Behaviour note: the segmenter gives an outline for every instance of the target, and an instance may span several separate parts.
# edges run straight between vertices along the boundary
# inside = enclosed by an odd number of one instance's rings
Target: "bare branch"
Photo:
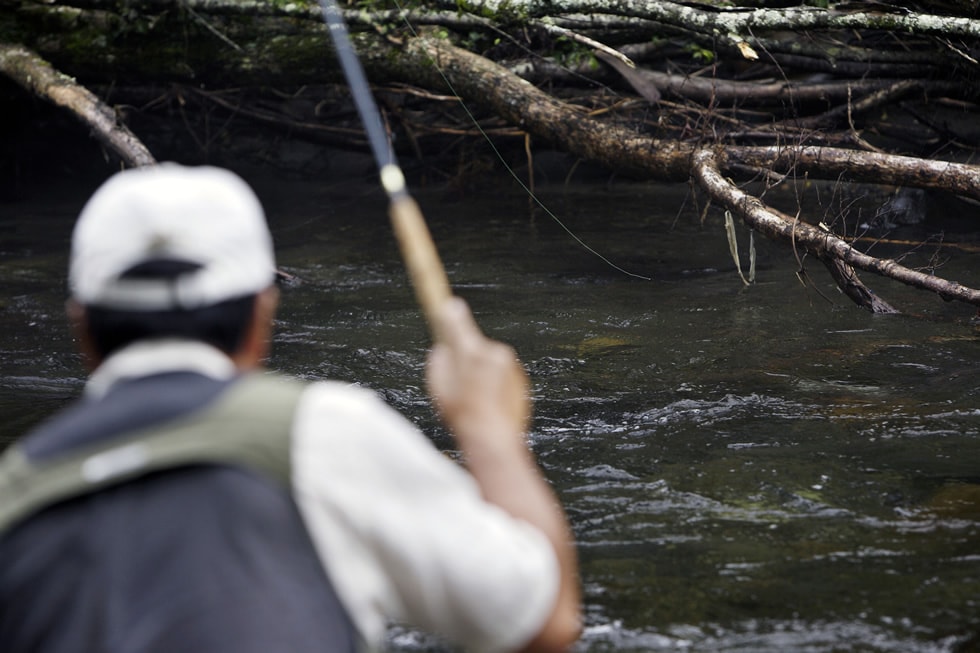
[[[745,193],[722,175],[714,152],[705,148],[697,151],[692,158],[692,172],[700,185],[714,201],[724,206],[740,217],[746,224],[771,238],[808,249],[821,259],[836,259],[849,266],[882,275],[907,285],[931,291],[948,300],[958,300],[980,307],[980,291],[931,275],[909,269],[892,260],[881,259],[862,253],[837,236],[801,221],[794,220],[767,206],[760,200]],[[854,294],[850,288],[841,287],[854,300]]]

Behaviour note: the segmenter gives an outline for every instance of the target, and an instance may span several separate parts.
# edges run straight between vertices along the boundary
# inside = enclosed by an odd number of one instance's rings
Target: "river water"
[[[800,283],[798,259],[786,248],[757,241],[756,283],[745,287],[735,270],[721,218],[712,211],[702,220],[685,186],[596,184],[539,189],[540,198],[563,224],[531,205],[522,189],[507,181],[462,196],[438,190],[417,192],[457,293],[469,300],[483,329],[517,348],[532,377],[536,413],[531,443],[571,517],[581,556],[587,623],[578,651],[965,651],[980,628],[980,337],[973,310],[864,274],[865,281],[907,314],[874,317],[841,298],[818,261],[803,260],[811,284]],[[269,212],[281,268],[300,280],[286,285],[271,366],[306,379],[340,378],[373,387],[449,450],[453,444],[434,420],[423,389],[422,369],[428,339],[388,229],[383,200],[371,186],[254,179]],[[22,203],[0,205],[0,406],[4,414],[0,443],[7,442],[79,393],[84,377],[62,317],[66,253],[71,224],[92,186],[63,183]],[[980,287],[980,254],[930,245],[904,261],[913,266],[942,260],[941,275]],[[391,647],[406,651],[439,648],[412,630],[394,630]],[[737,230],[743,268],[748,269],[749,233]],[[899,253],[879,243],[879,256]]]

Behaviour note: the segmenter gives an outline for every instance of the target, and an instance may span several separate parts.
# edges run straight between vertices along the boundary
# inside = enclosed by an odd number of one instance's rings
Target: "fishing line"
[[[612,268],[630,277],[650,281],[650,277],[631,272],[614,263],[586,243],[578,236],[556,215],[547,207],[517,174],[507,162],[496,145],[480,124],[468,107],[456,91],[454,86],[435,60],[430,61],[450,91],[458,100],[459,104],[467,116],[489,145],[505,169],[537,205],[576,242],[587,251],[597,257]],[[419,38],[419,35],[408,19],[407,13],[401,4],[400,0],[392,0],[401,13],[404,23],[415,38]]]

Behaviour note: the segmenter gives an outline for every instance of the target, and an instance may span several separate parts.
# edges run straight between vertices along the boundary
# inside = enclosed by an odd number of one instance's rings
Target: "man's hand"
[[[429,388],[443,419],[454,435],[463,453],[465,462],[487,501],[539,529],[550,542],[560,569],[559,587],[551,615],[522,651],[540,653],[555,653],[566,650],[578,638],[581,628],[581,615],[577,557],[573,538],[563,510],[536,463],[526,440],[530,416],[529,384],[527,376],[511,347],[485,337],[476,324],[466,303],[455,297],[445,301],[435,316],[435,330],[441,336],[430,355],[427,371]]]
[[[429,390],[445,423],[457,438],[463,450],[479,450],[484,446],[524,446],[524,435],[529,427],[530,407],[528,378],[513,349],[507,345],[485,337],[475,322],[468,306],[462,299],[454,297],[445,302],[436,316],[437,330],[441,337],[431,351],[427,371]]]

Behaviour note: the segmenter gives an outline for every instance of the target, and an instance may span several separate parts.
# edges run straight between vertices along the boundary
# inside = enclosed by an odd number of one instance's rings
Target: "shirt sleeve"
[[[295,416],[291,456],[293,491],[316,548],[332,582],[368,645],[377,646],[383,641],[387,621],[405,622],[440,634],[471,651],[488,652],[514,650],[529,641],[546,622],[556,599],[559,581],[558,564],[550,544],[539,530],[484,501],[474,480],[464,469],[442,454],[412,424],[368,390],[336,383],[316,383],[304,393]]]

